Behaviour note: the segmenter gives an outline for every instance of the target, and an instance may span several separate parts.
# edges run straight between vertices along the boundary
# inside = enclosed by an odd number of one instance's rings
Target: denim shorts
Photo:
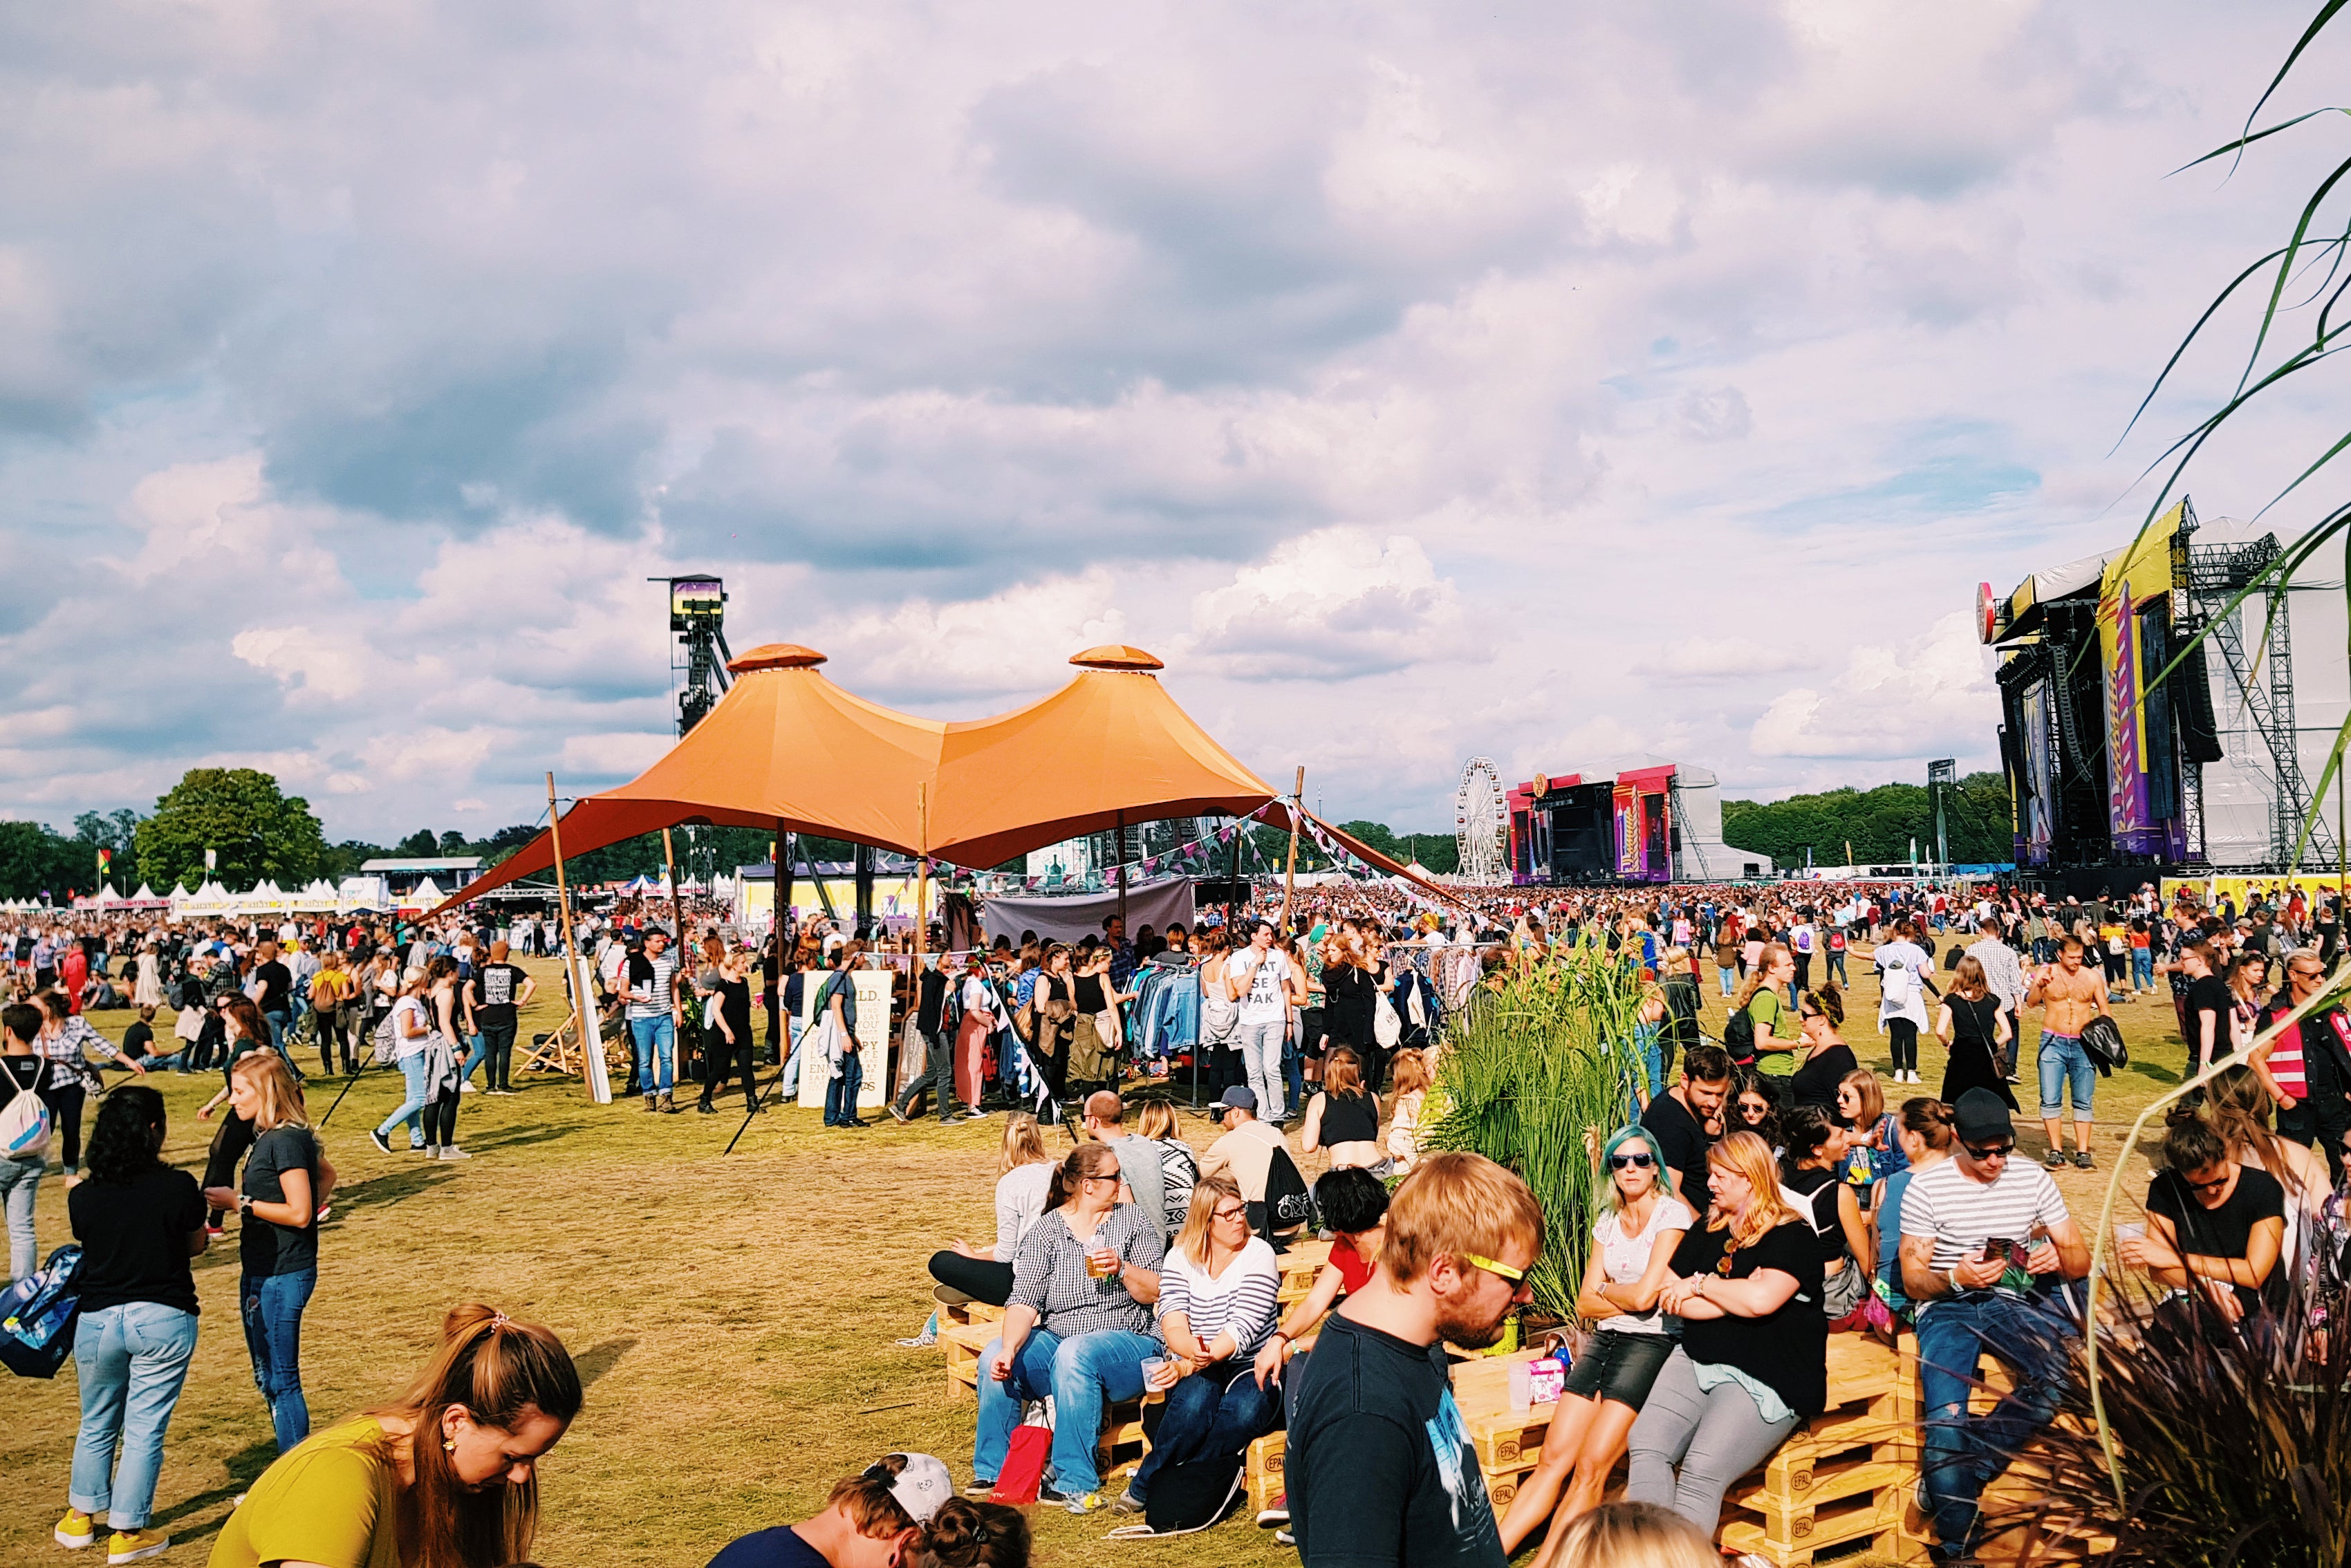
[[[2090,1120],[2098,1072],[2079,1039],[2043,1031],[2038,1063],[2042,1120],[2054,1120],[2064,1115],[2065,1089],[2070,1080],[2074,1120]]]
[[[1639,1410],[1677,1341],[1664,1333],[1631,1333],[1603,1329],[1595,1332],[1569,1370],[1563,1384],[1563,1394],[1614,1401]]]

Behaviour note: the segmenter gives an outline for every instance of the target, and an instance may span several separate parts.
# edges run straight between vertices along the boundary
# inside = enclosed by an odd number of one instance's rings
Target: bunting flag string
[[[1279,800],[1266,802],[1243,820],[1227,823],[1201,838],[1127,862],[1141,877],[1151,878],[1164,874],[1215,874],[1226,862],[1217,851],[1229,849],[1245,822],[1266,822],[1276,807],[1287,808],[1292,802]],[[923,864],[929,875],[946,890],[984,894],[1044,891],[1054,883],[1050,876],[1000,872],[980,872],[925,856]],[[1376,877],[1384,874],[1353,854],[1301,810],[1303,831],[1334,867],[1350,875]],[[1266,870],[1262,851],[1253,839],[1249,841],[1254,868]],[[1111,865],[1099,870],[1105,885],[1113,885],[1118,866]]]

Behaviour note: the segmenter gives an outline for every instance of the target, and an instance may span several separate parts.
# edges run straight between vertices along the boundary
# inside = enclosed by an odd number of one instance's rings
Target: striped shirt
[[[631,981],[627,1016],[632,1019],[655,1019],[671,1014],[674,995],[673,983],[677,960],[672,952],[665,950],[657,956],[647,955],[632,956],[628,967]],[[650,977],[640,978],[640,964],[652,970]]]
[[[1110,1330],[1148,1335],[1155,1333],[1151,1308],[1134,1300],[1116,1276],[1096,1280],[1088,1273],[1084,1249],[1068,1227],[1066,1208],[1048,1212],[1026,1235],[1013,1261],[1013,1282],[1008,1303],[1027,1305],[1038,1313],[1040,1326],[1063,1339],[1088,1333]],[[1154,1270],[1161,1268],[1165,1249],[1156,1228],[1132,1204],[1116,1205],[1102,1220],[1093,1240],[1114,1249],[1123,1261]]]
[[[45,1031],[39,1038],[39,1052],[52,1063],[48,1082],[52,1088],[67,1087],[79,1082],[85,1047],[94,1050],[102,1060],[120,1060],[120,1051],[78,1015],[66,1019],[54,1034]]]
[[[1993,1183],[1980,1183],[1965,1175],[1957,1157],[1941,1161],[1914,1175],[1902,1198],[1901,1228],[1904,1238],[1931,1238],[1933,1244],[1930,1266],[1939,1275],[1963,1260],[1980,1259],[1988,1239],[2027,1241],[2036,1224],[2053,1228],[2070,1218],[2064,1201],[2047,1169],[2012,1154]]]
[[[1168,1252],[1161,1276],[1160,1319],[1182,1312],[1192,1334],[1205,1346],[1223,1333],[1234,1336],[1238,1359],[1251,1356],[1270,1334],[1277,1319],[1277,1299],[1280,1280],[1275,1254],[1261,1238],[1253,1237],[1238,1256],[1228,1261],[1221,1276],[1213,1277],[1179,1249]]]

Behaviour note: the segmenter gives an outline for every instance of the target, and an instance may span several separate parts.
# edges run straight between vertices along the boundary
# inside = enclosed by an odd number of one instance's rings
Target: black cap
[[[1978,1087],[1968,1091],[1959,1097],[1954,1108],[1954,1126],[1958,1139],[1970,1144],[1980,1143],[2003,1135],[2013,1138],[2014,1128],[2008,1104],[1997,1094],[1986,1088]]]

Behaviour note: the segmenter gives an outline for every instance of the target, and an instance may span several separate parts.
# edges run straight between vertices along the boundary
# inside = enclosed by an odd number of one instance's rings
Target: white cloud
[[[1845,666],[1823,689],[1795,687],[1776,697],[1751,728],[1751,747],[1758,756],[1852,759],[1907,758],[1980,747],[1982,736],[1999,723],[1999,699],[1991,674],[1991,653],[1982,645],[1968,613],[1955,612],[1936,622],[1928,631],[1897,646],[1865,645],[1853,648]]]
[[[2015,0],[1933,10],[1842,0],[1461,13],[1416,1],[1328,21],[1266,6],[937,8],[885,0],[847,15],[715,0],[691,19],[593,0],[496,30],[449,10],[165,7],[130,32],[72,6],[0,26],[0,810],[48,817],[150,801],[197,759],[262,758],[323,803],[334,835],[398,836],[478,800],[486,822],[535,817],[546,765],[604,783],[656,756],[673,717],[661,575],[723,571],[733,643],[811,642],[842,684],[925,712],[969,715],[1051,689],[1088,642],[1133,641],[1168,659],[1167,685],[1261,772],[1309,762],[1333,810],[1440,822],[1459,758],[1479,751],[1558,771],[1600,752],[1677,754],[1750,793],[1876,779],[1921,755],[1992,760],[1991,706],[1935,627],[1973,588],[2116,542],[2127,524],[2105,509],[2224,367],[2197,364],[2129,449],[2106,455],[2153,365],[2306,172],[2284,138],[2220,185],[2162,175],[2231,132],[2304,16],[2293,6]],[[2211,509],[2248,512],[2274,490],[2281,436],[2215,445],[2193,487]],[[2345,41],[2323,40],[2311,79],[2342,69]]]
[[[1199,649],[1220,673],[1244,680],[1356,677],[1392,671],[1420,661],[1458,657],[1462,652],[1460,600],[1452,581],[1439,577],[1417,538],[1346,527],[1321,530],[1279,545],[1262,562],[1240,569],[1229,584],[1197,595],[1192,615]]]

